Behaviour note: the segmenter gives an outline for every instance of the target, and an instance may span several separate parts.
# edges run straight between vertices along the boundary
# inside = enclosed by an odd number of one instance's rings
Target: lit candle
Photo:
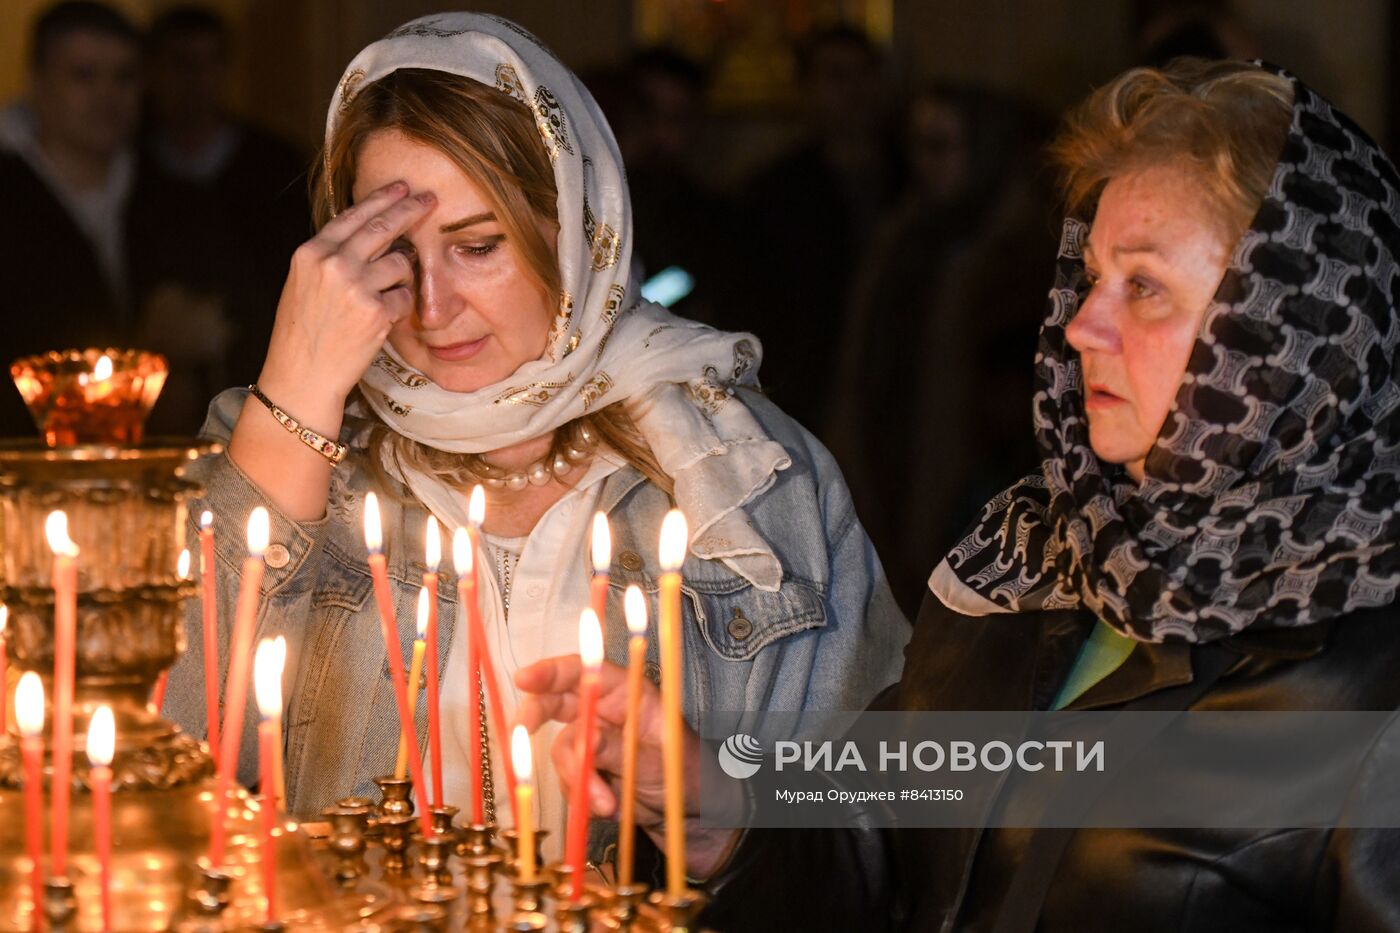
[[[484,820],[481,740],[481,673],[476,629],[480,626],[474,538],[465,529],[458,527],[453,536],[453,557],[458,576],[459,603],[464,609],[467,622],[463,634],[466,664],[468,701],[468,755],[470,818],[472,825],[482,825]]]
[[[256,700],[262,717],[259,727],[259,757],[262,798],[261,825],[261,858],[262,878],[266,899],[266,923],[274,923],[276,916],[276,854],[274,834],[277,818],[275,762],[280,739],[278,725],[282,709],[281,678],[286,648],[279,649],[272,640],[264,639],[259,644],[254,664],[254,675]]]
[[[282,705],[278,704],[273,720],[276,735],[273,764],[274,772],[274,791],[277,810],[284,810],[286,802],[285,775],[283,757],[282,724],[283,720]],[[278,635],[272,642],[276,669],[278,673],[280,690],[281,679],[284,675],[287,651],[285,635]]]
[[[95,842],[100,866],[100,897],[104,931],[113,930],[111,896],[111,794],[112,772],[110,765],[113,758],[115,739],[115,728],[112,712],[109,706],[103,705],[97,708],[90,721],[86,747],[90,765],[90,783],[93,797]]]
[[[529,736],[523,725],[517,724],[513,729],[511,745],[511,755],[517,779],[514,801],[516,816],[517,846],[517,860],[519,880],[526,883],[534,882],[536,872],[535,839],[533,819],[532,757]]]
[[[591,537],[591,553],[594,572],[590,584],[590,605],[601,623],[606,619],[606,603],[609,584],[609,571],[611,556],[611,539],[609,525],[605,514],[601,511],[594,514]]]
[[[30,671],[22,675],[16,690],[15,713],[20,734],[24,776],[24,798],[26,818],[26,846],[30,864],[33,928],[39,929],[43,913],[43,871],[42,867],[43,839],[42,813],[43,809],[43,764],[44,688],[37,673]]]
[[[8,607],[0,602],[0,734],[8,728],[7,711],[8,689],[8,674],[7,641],[6,634],[8,615]]]
[[[216,768],[220,760],[219,664],[215,548],[212,512],[206,510],[201,513],[199,534],[200,550],[200,564],[206,705],[207,743]]]
[[[406,678],[399,644],[397,623],[387,573],[387,562],[383,552],[383,539],[380,513],[376,494],[370,492],[366,494],[364,528],[368,557],[387,655],[403,739],[408,745],[409,752],[408,765],[418,797],[418,808],[424,836],[432,835],[431,815],[418,747],[417,737],[412,714],[408,705]]]
[[[153,710],[158,714],[162,708],[168,682],[169,668],[160,673],[153,689],[150,704]],[[191,560],[189,549],[183,549],[180,554],[177,563],[177,576],[182,582],[189,579],[190,564]]]
[[[632,885],[634,868],[635,796],[639,708],[646,651],[647,609],[645,597],[638,585],[628,585],[624,600],[625,617],[630,634],[628,658],[626,709],[623,736],[623,763],[618,846],[618,877],[620,886]]]
[[[422,671],[426,645],[425,638],[429,612],[430,594],[426,587],[421,587],[419,594],[416,625],[417,636],[413,644],[413,651],[408,680],[408,708],[410,721],[415,723],[417,699],[421,683]],[[395,770],[395,778],[402,779],[406,776],[408,749],[407,742],[401,738]]]
[[[579,689],[579,708],[576,722],[579,769],[573,785],[568,817],[565,863],[572,874],[571,902],[577,904],[582,898],[587,834],[590,817],[588,798],[589,780],[593,771],[595,711],[599,686],[599,671],[603,658],[603,639],[598,617],[589,607],[581,613],[579,625],[579,652],[583,667]]]
[[[73,729],[72,714],[75,672],[77,568],[78,549],[69,536],[67,515],[62,510],[49,513],[46,522],[46,537],[53,552],[52,583],[55,595],[54,678],[54,708],[52,761],[54,798],[50,814],[52,874],[60,878],[65,876],[68,840],[68,823],[71,787]]]
[[[479,536],[485,513],[484,488],[475,486],[469,500],[469,525],[467,529],[458,528],[453,538],[453,557],[458,576],[459,604],[465,607],[468,631],[468,647],[476,659],[468,669],[479,671],[480,679],[473,683],[484,683],[492,727],[501,737],[501,748],[505,744],[503,731],[508,727],[494,666],[481,619],[477,597],[476,556],[479,552]],[[516,776],[509,754],[503,756],[502,768],[511,805],[515,806]],[[479,714],[473,717],[473,729],[478,729]],[[479,731],[472,747],[480,749]],[[473,695],[479,697],[481,691],[469,690]],[[473,773],[480,773],[479,765]]]
[[[252,642],[258,609],[260,589],[265,567],[263,557],[268,545],[270,531],[268,510],[260,506],[253,509],[247,524],[248,556],[243,563],[230,650],[227,680],[225,685],[226,711],[221,730],[221,742],[211,834],[210,860],[215,869],[221,868],[224,860],[227,796],[232,786],[237,768],[252,659]]]
[[[688,543],[688,529],[683,513],[673,508],[664,519],[660,539],[660,564],[663,571],[660,581],[659,623],[658,627],[663,718],[663,739],[665,843],[667,862],[667,892],[674,897],[683,896],[686,887],[684,818],[682,685],[683,680],[681,632],[681,568]]]
[[[427,648],[427,686],[430,771],[432,775],[432,800],[434,808],[443,807],[443,783],[441,747],[438,638],[438,571],[441,560],[441,538],[439,526],[435,517],[429,516],[425,533],[425,562],[427,570],[423,577],[423,586],[430,596],[426,634]]]

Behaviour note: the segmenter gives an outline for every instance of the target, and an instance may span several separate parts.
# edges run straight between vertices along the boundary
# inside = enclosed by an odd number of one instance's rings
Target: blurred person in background
[[[798,148],[757,173],[747,186],[747,211],[753,258],[764,266],[751,280],[755,308],[764,309],[743,325],[769,341],[772,350],[765,362],[765,386],[791,416],[824,437],[833,397],[831,374],[838,368],[841,321],[856,265],[878,222],[900,187],[898,152],[890,143],[887,121],[892,96],[881,51],[865,34],[846,26],[815,31],[799,55],[799,75],[809,134]]]
[[[145,161],[159,181],[148,208],[158,218],[155,283],[143,307],[142,343],[167,354],[172,364],[171,389],[153,415],[162,425],[187,431],[199,426],[210,398],[231,382],[247,384],[256,377],[270,333],[283,277],[293,251],[309,235],[310,219],[305,196],[306,159],[292,144],[233,115],[226,102],[233,41],[226,23],[208,8],[193,5],[170,8],[155,19],[147,35],[146,88],[148,110],[140,141]]]
[[[0,273],[6,285],[0,297],[0,319],[6,332],[4,365],[22,355],[61,347],[128,343],[133,333],[134,251],[139,248],[134,191],[138,173],[132,142],[138,113],[140,49],[138,29],[120,13],[105,4],[85,1],[58,3],[40,15],[32,27],[26,94],[0,113],[0,198],[10,222],[0,228]],[[29,434],[35,430],[17,393],[7,378],[0,390],[0,435]]]
[[[858,510],[884,560],[893,590],[907,613],[916,612],[928,572],[986,499],[1037,464],[1029,423],[1032,387],[1030,362],[1054,237],[1048,187],[1037,173],[1044,120],[1020,102],[987,88],[939,83],[925,88],[910,100],[904,123],[909,180],[900,200],[878,225],[856,275],[844,335],[829,441],[850,481]]]

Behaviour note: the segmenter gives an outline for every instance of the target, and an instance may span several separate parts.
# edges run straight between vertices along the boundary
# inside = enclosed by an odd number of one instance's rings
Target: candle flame
[[[78,548],[69,535],[68,518],[65,512],[61,510],[55,510],[47,516],[45,524],[45,533],[49,546],[55,555],[61,555],[75,557],[78,553]]]
[[[531,747],[528,733],[523,725],[517,724],[512,731],[511,748],[512,761],[516,778],[518,784],[528,784],[532,779],[533,764]]]
[[[268,547],[270,532],[270,518],[266,507],[258,506],[251,511],[247,526],[247,536],[248,548],[251,556],[261,558]]]
[[[212,526],[213,518],[213,514],[210,510],[205,510],[201,513],[200,520],[200,525],[202,529],[207,529]]]
[[[0,638],[3,638],[7,626],[9,610],[6,604],[0,603]]]
[[[106,767],[110,765],[114,754],[115,734],[114,718],[111,708],[105,704],[98,707],[91,718],[87,736],[86,752],[92,767]]]
[[[634,584],[627,587],[624,598],[624,607],[626,620],[631,636],[644,636],[647,631],[648,620],[646,599],[640,587]]]
[[[452,544],[454,567],[459,578],[467,576],[472,572],[474,557],[470,536],[464,528],[458,527],[454,532]]]
[[[287,655],[287,643],[285,635],[278,635],[272,640],[277,660],[277,666],[280,671],[285,671],[285,663]]]
[[[679,570],[683,562],[688,542],[688,527],[684,515],[677,509],[672,509],[667,514],[663,522],[660,538],[660,562],[663,572],[673,572]]]
[[[371,554],[379,553],[382,548],[382,531],[381,518],[377,496],[372,492],[368,492],[365,497],[364,514],[364,535],[367,548]]]
[[[609,525],[605,515],[602,511],[595,513],[592,526],[592,558],[595,572],[601,574],[608,572],[611,561],[611,538]]]
[[[581,614],[579,625],[579,653],[584,666],[594,670],[600,666],[604,655],[603,639],[598,617],[592,608],[585,608]]]
[[[92,374],[93,380],[100,382],[109,379],[113,374],[113,363],[109,356],[104,353],[98,360],[94,366]]]
[[[282,698],[281,679],[284,660],[284,649],[280,652],[273,639],[264,639],[259,643],[254,660],[254,681],[256,701],[263,717],[269,719],[280,717],[282,708]]]
[[[468,512],[468,520],[474,526],[479,527],[484,523],[486,503],[484,487],[478,484],[474,486],[470,494]]]
[[[437,573],[441,560],[441,537],[439,525],[436,517],[429,515],[425,535],[425,562],[430,572]]]
[[[191,559],[189,550],[184,548],[181,552],[177,561],[177,575],[182,580],[187,580],[189,576]]]
[[[420,587],[417,608],[417,637],[420,641],[425,638],[428,623],[431,595],[427,587]]]
[[[36,672],[28,671],[21,676],[15,692],[15,716],[18,727],[23,736],[32,738],[41,734],[43,730],[45,711],[44,707],[45,703],[44,688],[39,676]]]

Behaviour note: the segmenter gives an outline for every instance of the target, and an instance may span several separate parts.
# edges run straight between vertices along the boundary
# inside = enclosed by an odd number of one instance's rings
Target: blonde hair
[[[1188,171],[1205,190],[1216,211],[1221,230],[1232,243],[1248,228],[1267,192],[1292,120],[1293,93],[1290,80],[1243,62],[1211,62],[1187,58],[1175,60],[1163,68],[1133,68],[1097,90],[1070,112],[1049,151],[1060,172],[1065,205],[1071,214],[1089,216],[1107,182],[1113,177],[1167,165]]]
[[[362,88],[343,106],[336,134],[322,155],[311,192],[317,228],[349,206],[359,148],[373,132],[393,129],[446,155],[488,197],[508,239],[519,251],[527,269],[545,295],[558,296],[562,285],[553,244],[541,229],[557,229],[557,191],[553,170],[530,109],[505,93],[465,77],[428,69],[400,69]],[[381,419],[364,419],[370,431],[368,459],[371,472],[385,487],[384,456],[463,488],[477,481],[462,455],[441,451],[413,441],[391,430]],[[673,486],[623,404],[616,403],[581,418],[557,432],[552,454],[560,454],[574,427],[585,427],[669,494]]]

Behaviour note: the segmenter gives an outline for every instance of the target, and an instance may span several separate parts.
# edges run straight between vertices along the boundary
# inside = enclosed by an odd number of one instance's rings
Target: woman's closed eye
[[[504,235],[496,235],[480,240],[456,244],[454,248],[458,253],[468,256],[476,257],[485,256],[495,251],[504,240]]]

